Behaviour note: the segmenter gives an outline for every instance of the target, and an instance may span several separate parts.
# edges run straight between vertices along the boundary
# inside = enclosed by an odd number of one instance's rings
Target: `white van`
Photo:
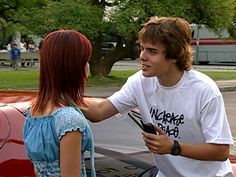
[[[236,62],[236,40],[230,39],[227,30],[224,30],[217,34],[210,30],[205,27],[207,26],[201,25],[191,25],[193,31],[191,44],[193,48],[194,52],[193,63],[196,64],[220,63],[223,63]]]

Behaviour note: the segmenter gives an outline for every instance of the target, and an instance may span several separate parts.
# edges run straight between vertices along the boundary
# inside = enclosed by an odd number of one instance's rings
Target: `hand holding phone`
[[[145,124],[142,122],[140,114],[138,112],[131,110],[128,114],[135,123],[144,131],[148,133],[157,134],[157,133],[153,124],[151,123]],[[140,123],[138,120],[136,119],[140,119]]]
[[[157,135],[157,133],[153,124],[151,123],[144,124],[142,121],[143,120],[139,121],[142,123],[143,129],[145,132],[155,134]]]

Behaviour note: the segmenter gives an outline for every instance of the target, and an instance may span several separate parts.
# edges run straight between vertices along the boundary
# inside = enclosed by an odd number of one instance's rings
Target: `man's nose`
[[[140,59],[141,60],[147,60],[146,52],[147,51],[143,50],[141,51],[140,52],[140,57],[139,55]]]

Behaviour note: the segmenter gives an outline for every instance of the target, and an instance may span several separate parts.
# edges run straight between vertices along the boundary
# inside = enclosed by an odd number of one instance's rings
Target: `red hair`
[[[44,112],[46,108],[49,104],[54,107],[67,106],[74,104],[85,105],[83,101],[82,97],[84,93],[84,87],[86,80],[86,66],[89,59],[92,51],[92,47],[90,42],[82,33],[72,30],[59,30],[50,33],[46,36],[42,43],[40,50],[40,67],[39,88],[37,96],[35,101],[32,107],[34,111],[40,112]]]

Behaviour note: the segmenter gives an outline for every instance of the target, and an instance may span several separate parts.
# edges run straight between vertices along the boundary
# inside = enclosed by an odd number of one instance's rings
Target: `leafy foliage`
[[[10,14],[9,16],[16,21],[18,16],[19,23],[33,33],[39,35],[43,35],[49,31],[60,28],[73,28],[82,31],[92,39],[94,39],[99,36],[110,31],[114,26],[119,35],[127,39],[132,39],[139,29],[141,24],[145,22],[152,16],[171,16],[182,17],[186,19],[191,23],[205,24],[211,28],[216,30],[224,28],[230,25],[235,14],[236,0],[227,0],[223,1],[219,0],[201,0],[197,1],[193,0],[181,0],[177,1],[171,0],[149,0],[148,2],[145,0],[112,0],[108,1],[90,0],[57,0],[59,1],[47,0],[42,1],[38,0],[31,1],[29,0],[24,0],[24,5],[20,5],[21,1],[9,1],[7,2],[13,4],[10,6],[15,7],[18,2],[18,7],[5,12],[5,14]],[[11,13],[12,10],[16,13]]]
[[[92,41],[94,51],[91,60],[91,70],[93,75],[107,76],[115,62],[131,55],[134,56],[134,46],[140,26],[152,16],[172,16],[185,18],[190,23],[204,24],[214,31],[219,31],[228,27],[232,35],[236,34],[235,23],[236,25],[236,0],[185,0],[110,0],[23,0],[0,0],[0,38],[6,38],[16,30],[20,30],[22,33],[43,36],[50,31],[61,28],[72,28],[82,32]],[[106,35],[112,35],[113,39],[117,39],[117,45],[111,53],[101,58],[100,54],[103,40]],[[122,43],[126,44],[126,48],[122,47]]]
[[[100,20],[103,15],[103,11],[99,8],[91,4],[79,3],[73,0],[63,1],[57,2],[51,1],[45,6],[40,9],[33,7],[29,9],[22,9],[18,15],[21,16],[20,23],[32,32],[37,35],[43,36],[49,32],[58,29],[75,29],[84,33],[92,38],[98,35],[99,31],[103,31],[102,25]]]

